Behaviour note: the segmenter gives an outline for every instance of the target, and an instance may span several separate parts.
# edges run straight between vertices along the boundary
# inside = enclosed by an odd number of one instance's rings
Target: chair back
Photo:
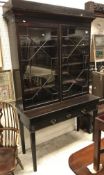
[[[16,109],[11,103],[5,102],[0,102],[0,175],[3,174],[5,174],[11,172],[15,169],[15,164],[18,141],[19,128],[18,125],[18,117]]]

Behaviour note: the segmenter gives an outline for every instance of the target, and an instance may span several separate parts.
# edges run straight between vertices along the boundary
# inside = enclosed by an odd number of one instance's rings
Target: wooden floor
[[[94,173],[91,173],[87,167],[89,165],[93,163],[93,155],[94,145],[92,144],[72,154],[69,158],[69,165],[73,172],[77,175],[91,175]],[[102,170],[94,174],[99,175],[104,175],[104,168],[103,166]],[[104,167],[104,154],[101,154],[101,165],[102,163]],[[101,142],[102,148],[104,148],[104,138]]]

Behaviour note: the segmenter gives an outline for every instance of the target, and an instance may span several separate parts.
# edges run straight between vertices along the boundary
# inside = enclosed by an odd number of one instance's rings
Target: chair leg
[[[16,159],[17,161],[17,165],[18,163],[23,171],[24,168],[21,161],[17,155]]]

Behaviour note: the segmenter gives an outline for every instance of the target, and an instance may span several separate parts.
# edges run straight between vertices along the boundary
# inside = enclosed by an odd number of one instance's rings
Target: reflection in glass
[[[43,103],[47,102],[58,99],[58,87],[57,82],[58,84],[57,77],[58,56],[57,45],[57,39],[58,41],[57,34],[57,30],[53,28],[54,29],[47,28],[43,28],[21,27],[21,29],[19,29],[19,37],[21,53],[21,67],[23,74],[23,86],[24,100],[25,106],[42,104]]]
[[[77,26],[63,26],[62,31],[62,80],[63,84],[62,88],[63,94],[63,98],[79,95],[78,94],[86,93],[88,90],[88,72],[89,48],[89,31],[85,29],[81,28],[78,28]]]

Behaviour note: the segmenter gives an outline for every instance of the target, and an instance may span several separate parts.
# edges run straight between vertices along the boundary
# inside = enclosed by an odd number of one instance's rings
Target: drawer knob
[[[50,123],[54,125],[56,123],[56,119],[52,119],[50,122],[52,122]]]
[[[73,114],[70,114],[66,115],[66,118],[69,119],[72,115]]]

